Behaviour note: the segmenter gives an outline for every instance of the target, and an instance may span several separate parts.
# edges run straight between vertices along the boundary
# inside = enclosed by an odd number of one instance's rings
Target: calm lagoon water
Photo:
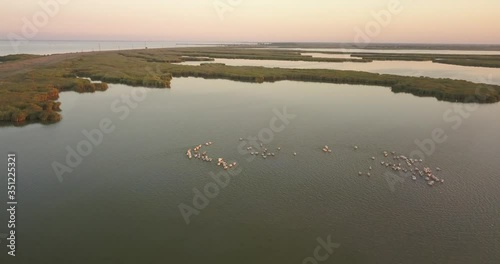
[[[317,53],[311,52],[313,53],[301,53],[301,55],[308,56],[323,58],[332,58],[349,59],[362,59],[359,57],[352,57],[351,54],[329,54]]]
[[[238,263],[302,263],[304,258],[312,256],[319,237],[340,244],[327,261],[332,263],[500,263],[500,184],[498,151],[500,147],[500,104],[480,105],[470,111],[472,107],[404,94],[395,94],[385,87],[293,82],[256,84],[191,78],[175,78],[171,89],[147,89],[146,98],[123,120],[110,108],[120,98],[141,90],[122,85],[110,85],[109,91],[92,94],[61,93],[64,120],[54,125],[34,124],[22,127],[0,127],[2,157],[12,150],[18,153],[18,262],[23,263]],[[442,129],[447,137],[424,162],[432,168],[439,166],[444,170],[437,174],[447,182],[430,188],[420,177],[416,182],[399,174],[397,183],[391,186],[385,167],[380,166],[383,150],[407,154],[416,149],[415,140],[429,139],[436,128]],[[193,216],[188,226],[177,208],[181,202],[192,206],[193,188],[202,190],[207,183],[213,182],[209,173],[221,172],[216,165],[186,158],[186,149],[213,140],[213,145],[204,149],[214,158],[221,157],[238,162],[241,170],[198,215]],[[82,131],[95,129],[103,118],[111,119],[115,128],[71,173],[63,176],[63,183],[59,182],[50,165],[55,161],[64,163],[68,145],[74,149],[84,138]],[[265,146],[271,149],[282,147],[275,157],[250,161],[238,151],[239,139],[258,135],[261,130],[269,127],[275,111],[284,109],[296,117]],[[445,122],[442,114],[460,109],[470,115],[454,130],[457,121]],[[358,176],[358,171],[367,171],[373,165],[372,177]],[[334,151],[325,155],[320,149],[327,143]],[[0,220],[5,223],[7,216],[3,209]],[[6,183],[2,180],[0,188],[5,191]],[[0,167],[4,172],[6,164],[2,161]]]

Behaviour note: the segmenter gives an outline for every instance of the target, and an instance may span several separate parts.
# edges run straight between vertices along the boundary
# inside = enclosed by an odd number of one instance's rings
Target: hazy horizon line
[[[104,42],[159,42],[182,43],[254,43],[261,44],[259,43],[274,44],[342,44],[351,44],[356,45],[356,42],[328,41],[247,41],[234,41],[206,40],[154,40],[138,39],[134,40],[120,39],[33,39],[25,42],[38,41],[61,41]],[[373,42],[362,46],[394,44],[415,45],[448,45],[463,46],[467,45],[482,46],[500,46],[500,43],[464,43],[442,42]],[[0,38],[0,41],[12,41],[9,39],[4,39]]]

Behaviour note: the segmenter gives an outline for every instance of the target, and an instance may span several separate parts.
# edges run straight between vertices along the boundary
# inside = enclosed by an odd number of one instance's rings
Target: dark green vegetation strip
[[[37,57],[21,61],[15,61],[0,64],[0,120],[14,122],[34,121],[39,122],[54,122],[61,119],[59,105],[56,101],[60,91],[93,92],[107,90],[107,83],[117,83],[137,86],[169,88],[172,77],[198,77],[260,83],[284,80],[389,86],[395,92],[405,92],[420,96],[431,96],[443,101],[460,102],[491,103],[500,101],[500,86],[474,83],[466,81],[417,77],[409,77],[353,71],[310,69],[295,69],[227,66],[223,64],[212,64],[206,63],[200,66],[179,65],[174,63],[192,60],[203,61],[211,61],[215,57],[244,57],[253,59],[257,58],[304,59],[296,52],[280,52],[265,50],[214,47],[216,48],[185,48],[98,52]],[[99,85],[77,77],[87,77],[105,82]]]
[[[369,50],[457,50],[480,51],[500,51],[500,45],[496,44],[423,44],[401,43],[329,43],[325,42],[321,43],[317,42],[313,42],[309,43],[305,42],[278,42],[276,43],[261,43],[256,46],[260,47],[279,48],[319,48],[323,49],[328,48],[360,49],[361,48]]]
[[[426,54],[392,54],[370,53],[352,53],[352,57],[359,57],[365,60],[380,61],[392,60],[403,61],[431,61],[435,63],[439,63],[463,66],[484,67],[496,68],[500,68],[500,55],[448,55]]]
[[[0,56],[0,62],[6,62],[11,61],[24,60],[41,57],[41,55],[22,54],[21,54],[16,54],[12,55]]]
[[[345,54],[361,59],[348,59],[349,61],[356,62],[388,61],[431,61],[435,63],[439,63],[462,66],[483,67],[496,68],[500,68],[500,55],[460,55],[451,54],[447,55],[438,54],[394,53],[381,53],[359,52],[322,51],[294,50],[290,50],[282,49],[281,52],[317,53],[324,54]],[[322,58],[313,58],[317,60]],[[341,59],[332,59],[335,60],[343,60]],[[267,48],[261,50],[268,50]]]

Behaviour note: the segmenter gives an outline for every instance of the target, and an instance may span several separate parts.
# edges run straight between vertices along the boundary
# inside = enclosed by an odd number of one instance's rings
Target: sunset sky
[[[121,40],[204,41],[277,41],[330,42],[354,42],[359,30],[364,31],[367,25],[373,25],[375,20],[372,13],[388,10],[388,4],[393,0],[316,0],[312,1],[296,0],[108,0],[59,0],[60,3],[50,17],[40,3],[57,3],[56,0],[23,0],[9,1],[3,0],[0,16],[2,21],[0,28],[1,39],[8,39],[9,33],[23,36],[27,21],[34,24],[36,18],[40,19],[31,39],[52,40]],[[418,0],[399,0],[402,10],[399,14],[393,13],[389,24],[380,27],[380,32],[371,37],[373,42],[450,43],[479,43],[500,44],[500,25],[499,20],[500,0]],[[231,2],[235,5],[230,9],[218,12],[214,6],[229,7]],[[44,16],[49,18],[44,24]]]

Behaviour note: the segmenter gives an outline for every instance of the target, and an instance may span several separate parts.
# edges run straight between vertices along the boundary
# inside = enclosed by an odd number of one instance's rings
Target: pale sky
[[[0,39],[7,39],[10,32],[29,39],[56,40],[86,40],[205,41],[262,41],[341,42],[353,42],[360,32],[366,32],[366,26],[370,24],[375,31],[369,38],[371,42],[451,43],[471,43],[500,44],[500,0],[347,0],[202,0],[15,0],[0,0],[1,6]],[[402,8],[400,12],[392,12],[388,24],[382,25],[371,14],[375,12],[390,12],[387,5],[392,2],[399,2]],[[44,9],[39,3],[59,3],[56,8]],[[26,25],[33,23],[36,32],[28,31]],[[216,11],[215,5],[219,6],[222,11]],[[224,11],[224,7],[230,8]]]

